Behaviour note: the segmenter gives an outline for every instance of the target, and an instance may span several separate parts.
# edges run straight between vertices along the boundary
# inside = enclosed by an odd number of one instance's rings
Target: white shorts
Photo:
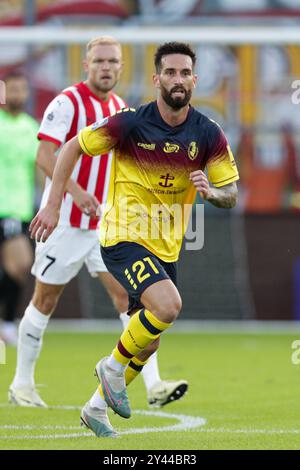
[[[74,277],[78,274],[84,263],[85,263],[90,274],[95,278],[98,272],[107,272],[107,269],[101,257],[98,230],[84,230],[77,228],[66,226],[58,226],[50,236],[45,243],[40,242],[36,244],[35,259],[31,272],[38,280],[47,284],[55,284],[59,285],[66,284]]]

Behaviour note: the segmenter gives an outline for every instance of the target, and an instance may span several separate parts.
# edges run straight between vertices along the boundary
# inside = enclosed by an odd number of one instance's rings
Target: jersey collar
[[[84,82],[81,82],[76,85],[78,89],[81,89],[83,93],[84,93],[92,97],[96,100],[102,104],[107,104],[111,98],[112,94],[113,93],[109,93],[108,97],[109,98],[105,101],[96,96],[89,88]]]
[[[181,128],[182,125],[183,127],[191,116],[194,111],[194,109],[190,104],[189,106],[189,110],[186,119],[180,125],[176,126],[171,126],[166,122],[163,119],[160,113],[158,108],[157,101],[154,101],[153,103],[154,107],[154,111],[159,122],[165,126],[169,127],[171,129],[176,129]]]

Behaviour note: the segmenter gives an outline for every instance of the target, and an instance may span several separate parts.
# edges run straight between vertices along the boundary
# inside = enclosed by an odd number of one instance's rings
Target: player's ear
[[[154,88],[160,88],[159,74],[153,74],[153,78],[152,76],[154,86],[156,87]]]
[[[121,60],[120,65],[118,72],[120,74],[122,74],[124,67],[124,61],[122,61]]]
[[[198,80],[198,75],[196,74],[194,74],[193,77],[194,88],[195,88]]]

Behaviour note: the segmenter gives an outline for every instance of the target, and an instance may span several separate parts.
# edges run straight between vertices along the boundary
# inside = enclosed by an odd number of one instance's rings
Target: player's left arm
[[[207,175],[201,170],[194,171],[190,175],[191,180],[203,199],[205,199],[215,206],[221,208],[232,208],[236,205],[238,192],[236,182],[239,178],[237,167],[228,142],[222,129],[218,124],[210,120],[207,127],[207,146],[206,163]]]
[[[197,170],[190,174],[190,178],[198,192],[199,192],[202,198],[208,201],[213,205],[219,208],[232,208],[236,205],[238,192],[236,183],[232,182],[221,187],[214,187],[210,186],[208,179],[205,173],[201,170]]]

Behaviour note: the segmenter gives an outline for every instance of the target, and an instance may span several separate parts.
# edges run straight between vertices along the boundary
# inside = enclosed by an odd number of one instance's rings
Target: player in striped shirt
[[[36,278],[34,294],[20,323],[16,374],[9,390],[10,401],[21,406],[47,406],[35,390],[34,374],[35,366],[41,350],[43,334],[66,284],[76,275],[85,263],[91,275],[99,278],[108,292],[122,320],[124,327],[128,324],[129,318],[126,314],[128,306],[128,296],[125,290],[108,271],[100,256],[97,229],[99,219],[97,215],[100,205],[106,201],[112,158],[111,151],[91,159],[86,153],[81,155],[68,182],[67,189],[61,208],[59,225],[46,243],[37,243],[34,265],[31,272]],[[87,54],[84,66],[88,79],[64,90],[48,105],[38,133],[40,144],[37,156],[37,163],[47,176],[46,185],[42,200],[41,207],[46,205],[51,187],[51,181],[56,161],[56,153],[61,145],[73,138],[83,128],[114,113],[126,106],[125,102],[112,91],[119,79],[122,69],[122,54],[120,44],[112,37],[102,36],[90,41],[87,46]],[[143,374],[147,390],[148,400],[161,406],[183,395],[188,387],[186,381],[165,382],[160,379],[155,354],[144,369]],[[130,371],[135,376],[143,369],[144,359]]]

